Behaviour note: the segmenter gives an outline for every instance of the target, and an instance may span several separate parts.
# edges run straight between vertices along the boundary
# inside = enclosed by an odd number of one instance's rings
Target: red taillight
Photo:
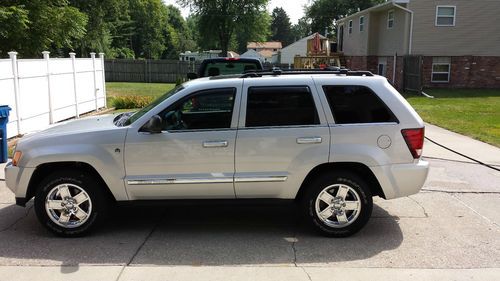
[[[414,159],[420,158],[422,154],[422,150],[424,141],[424,128],[419,128],[415,129],[403,129],[401,132],[412,155]]]
[[[235,61],[240,59],[238,58],[226,57],[225,60],[230,61]]]

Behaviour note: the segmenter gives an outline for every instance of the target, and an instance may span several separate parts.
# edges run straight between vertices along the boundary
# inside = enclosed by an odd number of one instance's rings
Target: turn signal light
[[[14,154],[13,158],[12,159],[12,165],[14,166],[18,166],[19,161],[22,155],[22,152],[20,151],[16,151]]]

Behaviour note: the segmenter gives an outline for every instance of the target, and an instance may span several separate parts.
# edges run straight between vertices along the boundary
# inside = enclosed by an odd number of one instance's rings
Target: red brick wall
[[[423,57],[422,79],[424,88],[500,88],[500,57],[459,56],[455,57],[451,57],[451,71],[449,83],[431,83],[432,63],[432,57]],[[378,56],[349,56],[344,58],[346,59],[346,67],[353,70],[368,70],[374,73],[378,73]],[[396,89],[401,90],[403,86],[403,56],[398,56],[396,62],[396,79],[394,85]],[[387,63],[386,76],[388,80],[392,85],[393,73],[393,56],[387,56]]]
[[[433,57],[423,57],[423,83],[425,88],[500,88],[500,57],[458,56],[456,57],[451,57],[451,64],[450,83],[435,83],[431,82],[432,65]]]

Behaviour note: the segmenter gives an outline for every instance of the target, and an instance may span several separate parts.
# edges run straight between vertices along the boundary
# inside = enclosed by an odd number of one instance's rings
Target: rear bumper
[[[382,166],[370,167],[380,183],[386,199],[390,199],[402,197],[418,193],[423,186],[427,177],[429,169],[429,163],[420,159],[419,162],[407,164],[398,164]]]
[[[26,198],[28,185],[29,185],[29,181],[35,169],[36,168],[28,168],[18,167],[12,166],[12,163],[8,163],[5,168],[5,174],[6,186],[15,194],[16,200],[16,205],[24,206],[27,200],[31,198]]]

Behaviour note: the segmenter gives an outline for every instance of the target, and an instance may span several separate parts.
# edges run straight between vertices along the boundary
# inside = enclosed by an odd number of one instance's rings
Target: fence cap
[[[12,109],[7,105],[0,105],[0,118],[7,118],[9,115],[9,111]]]

